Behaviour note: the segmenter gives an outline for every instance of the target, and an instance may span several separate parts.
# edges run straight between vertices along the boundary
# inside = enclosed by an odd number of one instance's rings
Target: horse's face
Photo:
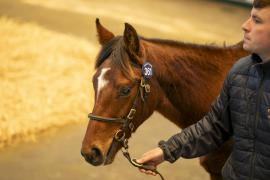
[[[133,73],[133,78],[128,78],[127,76],[119,67],[112,62],[111,55],[106,58],[99,66],[93,77],[92,81],[95,93],[95,102],[92,114],[107,118],[111,118],[126,117],[132,106],[140,85],[139,81],[141,77],[141,72],[140,68],[134,66],[132,67]],[[121,126],[119,123],[112,123],[90,120],[86,132],[83,142],[81,151],[86,161],[93,165],[110,164],[113,160],[115,153],[122,147],[119,145],[114,153],[108,157],[108,155],[114,136]],[[146,104],[147,108],[141,108],[142,100],[138,96],[138,106],[136,114],[133,120],[136,129],[145,119],[151,115],[154,110],[153,103]],[[100,43],[103,44],[115,37],[100,25],[97,20],[97,25]],[[127,34],[126,26],[124,37],[129,35],[129,39],[131,34]],[[125,137],[129,138],[132,133],[128,133]],[[136,32],[133,28],[131,30]]]
[[[131,106],[132,102],[132,97],[136,95],[137,87],[135,83],[129,80],[117,69],[110,66],[110,59],[107,59],[97,70],[97,71],[93,77],[93,85],[95,92],[95,102],[92,114],[104,117],[122,117],[126,116]],[[98,165],[102,163],[105,159],[113,139],[114,135],[120,127],[120,124],[116,123],[111,123],[95,121],[90,120],[85,137],[83,143],[82,151],[88,162],[94,165]]]

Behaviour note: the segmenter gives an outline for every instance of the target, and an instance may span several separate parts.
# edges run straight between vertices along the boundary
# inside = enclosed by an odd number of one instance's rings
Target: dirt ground
[[[154,37],[208,44],[212,43],[223,44],[225,40],[227,44],[235,43],[242,39],[241,25],[249,14],[249,8],[220,2],[221,1],[199,0],[194,0],[190,1],[182,0],[169,0],[165,1],[159,0],[141,0],[135,1],[121,0],[117,1],[109,0],[104,1],[92,0],[56,0],[41,1],[35,0],[0,0],[0,15],[23,22],[32,22],[46,29],[60,33],[66,34],[70,34],[79,38],[86,39],[93,45],[98,47],[96,37],[94,21],[98,16],[103,24],[116,34],[123,34],[124,22],[128,22],[134,26],[139,34],[146,37]],[[37,142],[21,143],[13,147],[9,147],[0,151],[0,180],[54,180],[93,179],[110,180],[117,179],[122,180],[127,179],[131,180],[144,179],[159,179],[159,177],[148,176],[140,173],[137,169],[132,167],[123,156],[119,152],[112,165],[101,167],[93,167],[86,163],[80,155],[80,148],[81,144],[87,124],[87,118],[83,123],[66,126],[65,128],[52,130],[48,133],[44,133],[37,138]],[[173,134],[180,130],[156,112],[145,124],[144,123],[132,137],[130,141],[130,152],[134,157],[138,157],[146,151],[156,146],[159,140],[168,138]],[[207,173],[199,166],[198,159],[189,160],[181,159],[174,164],[164,163],[159,168],[160,172],[164,175],[165,179],[172,180],[176,179],[189,180],[205,180],[209,179]]]

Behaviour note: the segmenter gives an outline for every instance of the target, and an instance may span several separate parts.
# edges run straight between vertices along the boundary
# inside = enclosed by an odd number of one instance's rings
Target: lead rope
[[[159,175],[161,179],[162,180],[164,180],[164,178],[161,173],[157,170],[157,168],[153,165],[139,163],[135,160],[137,159],[131,159],[130,154],[128,151],[128,141],[126,138],[123,142],[122,140],[124,149],[122,148],[121,150],[124,156],[125,157],[126,157],[131,164],[135,167],[147,170],[149,170]]]

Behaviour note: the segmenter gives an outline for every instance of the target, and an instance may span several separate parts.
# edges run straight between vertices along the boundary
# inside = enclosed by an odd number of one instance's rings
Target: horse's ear
[[[96,26],[98,35],[99,43],[102,45],[106,44],[108,42],[112,39],[114,38],[114,34],[101,25],[98,18],[96,20]]]
[[[141,64],[143,63],[139,61],[139,56],[141,56],[141,50],[139,38],[136,31],[130,24],[126,23],[125,22],[124,38],[125,46],[130,57],[132,61],[133,61],[137,64]]]

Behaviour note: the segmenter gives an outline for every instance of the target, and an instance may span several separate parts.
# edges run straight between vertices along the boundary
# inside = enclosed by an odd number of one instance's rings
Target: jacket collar
[[[251,55],[252,61],[256,64],[257,64],[261,66],[264,72],[270,73],[270,60],[265,62],[263,62],[259,55],[254,53]]]

